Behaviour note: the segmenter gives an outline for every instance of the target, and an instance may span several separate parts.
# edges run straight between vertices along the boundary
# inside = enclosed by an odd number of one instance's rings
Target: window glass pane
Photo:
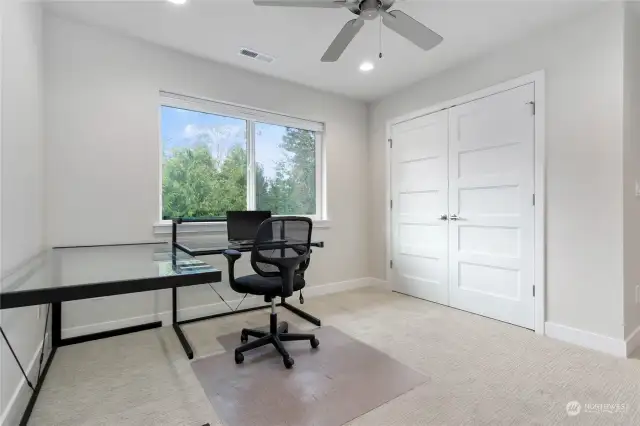
[[[246,132],[247,124],[244,120],[171,107],[161,106],[161,134],[163,155],[162,160],[163,183],[162,194],[162,215],[164,220],[177,217],[194,218],[225,217],[227,210],[245,210],[247,195],[247,137]]]
[[[273,214],[284,215],[311,215],[316,214],[316,156],[315,133],[311,131],[262,123],[255,123],[256,201],[256,208],[260,210],[271,210]]]

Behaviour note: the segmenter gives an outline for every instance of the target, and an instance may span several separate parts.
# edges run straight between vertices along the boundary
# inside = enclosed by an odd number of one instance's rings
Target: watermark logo
[[[598,403],[594,404],[585,404],[584,409],[585,413],[607,414],[622,413],[626,413],[630,410],[628,404],[612,403],[606,403],[604,404]]]
[[[577,401],[569,401],[566,406],[566,411],[569,417],[577,416],[581,412],[582,408],[581,404]]]
[[[614,414],[619,413],[626,414],[629,410],[629,404],[613,403],[588,403],[582,404],[577,401],[569,401],[566,406],[566,411],[568,416],[573,417],[578,415],[582,412],[587,413],[600,414]]]

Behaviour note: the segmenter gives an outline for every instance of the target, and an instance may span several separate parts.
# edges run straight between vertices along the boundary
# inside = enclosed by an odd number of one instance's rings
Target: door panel
[[[465,263],[461,262],[459,265],[459,277],[460,287],[468,291],[474,291],[483,294],[494,295],[498,297],[506,297],[516,299],[518,295],[517,291],[517,287],[513,286],[513,282],[519,281],[519,271],[514,269],[500,268],[471,263]]]
[[[442,177],[447,175],[447,164],[443,161],[441,156],[436,158],[425,158],[414,160],[398,162],[397,174],[398,186],[402,194],[421,193],[425,193],[425,181],[430,182],[447,181]]]
[[[501,227],[465,226],[459,228],[458,237],[459,235],[459,250],[465,252],[484,254],[492,254],[501,256],[514,258],[520,256],[519,237],[519,232],[518,228]]]
[[[467,176],[476,176],[491,175],[496,168],[502,169],[502,173],[517,173],[517,162],[520,152],[520,147],[516,144],[507,145],[475,150],[462,151],[458,153],[458,177],[463,179]]]
[[[498,187],[497,181],[492,187],[487,187],[476,185],[470,179],[465,182],[458,182],[458,211],[460,216],[468,217],[471,216],[513,216],[518,214],[519,208],[519,187],[506,184]]]
[[[534,308],[533,289],[534,207],[532,201],[534,190],[534,118],[530,102],[534,100],[533,83],[449,109],[449,211],[461,218],[449,223],[449,294],[451,306],[528,328],[534,328]]]
[[[442,111],[427,116],[421,117],[395,125],[391,128],[393,144],[391,151],[391,192],[393,203],[391,218],[392,257],[394,264],[392,271],[392,282],[394,290],[417,297],[444,304],[448,304],[448,222],[439,218],[448,211],[448,111]]]

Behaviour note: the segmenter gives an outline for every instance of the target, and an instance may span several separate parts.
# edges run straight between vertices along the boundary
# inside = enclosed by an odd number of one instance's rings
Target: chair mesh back
[[[310,253],[312,221],[305,217],[276,217],[264,221],[259,227],[252,252],[251,261],[253,268],[259,275],[267,277],[280,276],[280,271],[277,266],[271,263],[281,264],[289,261],[293,261]],[[303,270],[309,265],[307,261],[297,268]]]

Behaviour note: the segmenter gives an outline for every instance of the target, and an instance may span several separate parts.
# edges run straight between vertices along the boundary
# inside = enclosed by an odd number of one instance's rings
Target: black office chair
[[[238,365],[244,361],[244,352],[270,344],[274,345],[283,358],[283,362],[286,368],[292,368],[294,361],[284,347],[282,342],[291,341],[309,340],[312,348],[318,348],[319,342],[313,334],[300,334],[288,333],[288,324],[284,322],[277,324],[276,298],[292,296],[294,292],[305,287],[304,272],[310,264],[312,221],[307,217],[276,217],[265,220],[259,227],[251,253],[251,265],[257,274],[240,277],[234,277],[234,264],[241,256],[240,252],[233,250],[226,250],[223,255],[228,259],[230,287],[236,292],[264,296],[266,302],[271,302],[270,328],[268,332],[252,329],[243,329],[241,333],[241,342],[245,344],[235,349],[235,360]],[[258,339],[247,343],[249,335]]]

